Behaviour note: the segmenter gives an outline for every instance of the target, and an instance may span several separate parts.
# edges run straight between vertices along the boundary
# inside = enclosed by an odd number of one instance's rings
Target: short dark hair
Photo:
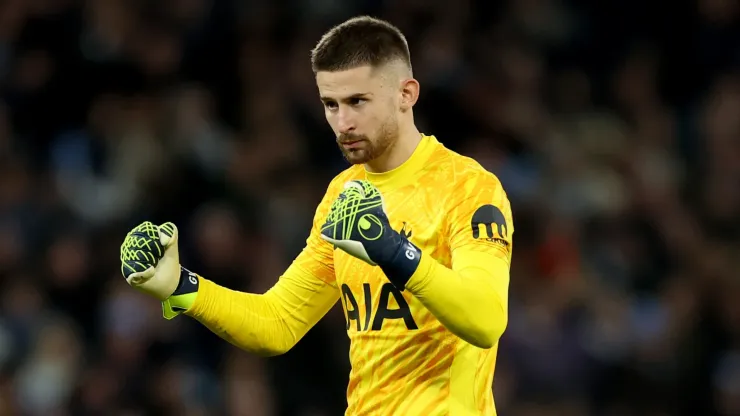
[[[406,38],[400,30],[389,22],[368,16],[361,16],[352,18],[334,27],[324,34],[311,53],[311,62],[314,73],[321,71],[340,71],[367,65],[377,67],[399,59],[411,70],[410,54]]]

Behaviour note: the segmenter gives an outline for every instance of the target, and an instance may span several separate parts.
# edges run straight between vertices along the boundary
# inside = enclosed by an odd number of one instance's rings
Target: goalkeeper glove
[[[390,282],[400,290],[404,290],[406,284],[418,267],[422,252],[402,234],[392,229],[384,208],[382,196],[379,190],[368,181],[355,180],[346,183],[343,191],[331,206],[329,215],[321,231],[321,237],[347,253],[371,265],[380,267]]]
[[[182,267],[179,262],[178,239],[178,229],[173,223],[167,223],[157,226],[147,221],[137,226],[129,232],[120,248],[121,271],[128,284],[144,293],[153,296],[162,302],[163,314],[166,319],[171,319],[188,309],[194,302],[199,284],[199,279],[197,275]]]

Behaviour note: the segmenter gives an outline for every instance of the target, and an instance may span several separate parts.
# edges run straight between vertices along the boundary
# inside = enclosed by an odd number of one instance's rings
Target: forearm
[[[289,350],[297,341],[296,336],[286,322],[286,317],[281,314],[276,306],[274,297],[267,294],[261,295],[235,291],[220,286],[210,281],[201,278],[200,287],[193,307],[185,313],[197,320],[216,334],[225,340],[240,348],[259,355],[268,356],[279,355]]]
[[[290,273],[286,273],[275,286],[264,294],[255,294],[231,290],[202,278],[196,298],[192,306],[185,313],[198,321],[225,340],[242,349],[263,356],[272,356],[284,353],[294,346],[319,319],[328,311],[338,298],[336,290],[316,279],[312,281],[298,279]]]
[[[509,265],[504,259],[484,253],[475,253],[470,255],[458,270],[449,269],[430,257],[423,255],[417,270],[406,285],[406,289],[422,302],[429,311],[449,330],[469,343],[482,348],[490,348],[496,343],[505,330],[508,319],[508,297]]]

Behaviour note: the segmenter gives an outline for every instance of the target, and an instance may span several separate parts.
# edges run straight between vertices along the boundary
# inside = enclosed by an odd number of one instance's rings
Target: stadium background
[[[324,30],[357,12],[388,18],[406,32],[422,94],[416,113],[420,127],[454,149],[474,157],[503,180],[514,208],[516,227],[509,328],[501,342],[495,389],[500,415],[739,415],[740,403],[740,2],[733,0],[523,0],[504,2],[465,0],[244,0],[3,0],[0,9],[0,415],[339,415],[344,409],[348,359],[343,313],[337,307],[286,356],[263,360],[238,351],[186,318],[165,322],[158,303],[131,290],[119,274],[118,247],[126,231],[141,220],[174,221],[181,227],[183,261],[192,269],[230,288],[260,292],[270,287],[304,243],[314,208],[330,178],[345,166],[324,119],[310,70],[309,51]]]

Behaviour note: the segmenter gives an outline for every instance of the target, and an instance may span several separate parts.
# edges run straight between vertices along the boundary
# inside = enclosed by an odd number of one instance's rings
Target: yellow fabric
[[[485,253],[465,252],[455,264],[455,270],[451,270],[428,256],[423,256],[419,268],[407,285],[407,289],[448,329],[471,344],[484,348],[492,347],[506,328],[507,319],[508,263],[499,257]]]
[[[425,416],[496,415],[491,389],[499,337],[506,326],[507,296],[512,245],[513,224],[509,203],[498,179],[472,160],[448,150],[432,136],[424,136],[411,158],[397,169],[381,174],[366,172],[362,166],[354,166],[335,177],[317,211],[313,228],[305,249],[272,289],[262,296],[233,292],[204,280],[193,307],[187,313],[239,347],[265,354],[281,353],[291,346],[341,297],[347,323],[352,368],[347,392],[348,408],[346,414]],[[400,292],[389,283],[382,271],[332,247],[318,237],[318,229],[324,221],[330,204],[340,193],[345,182],[355,179],[368,179],[381,190],[392,227],[408,236],[423,251],[420,267],[408,283],[406,291]],[[474,226],[472,219],[483,205],[493,205],[501,215],[497,224]]]
[[[422,262],[403,293],[397,293],[379,268],[370,266],[339,250],[334,252],[334,267],[348,326],[352,368],[348,389],[348,415],[364,414],[381,415],[496,415],[491,389],[499,337],[506,324],[507,296],[514,227],[509,203],[498,179],[473,160],[450,151],[432,136],[425,136],[409,160],[394,171],[379,174],[367,172],[359,165],[349,169],[335,179],[338,186],[352,179],[367,179],[380,189],[392,227],[405,233],[422,251]],[[489,236],[483,225],[479,227],[479,238],[473,238],[472,217],[480,207],[489,204],[497,207],[507,221],[504,228],[490,227],[495,235]],[[473,343],[481,345],[492,344],[491,348],[477,348]]]
[[[336,285],[333,264],[333,248],[320,238],[320,228],[333,200],[328,192],[315,212],[314,225],[307,240],[306,246],[272,288],[262,295],[234,291],[220,286],[202,277],[198,293],[193,304],[185,313],[199,321],[215,333],[240,348],[258,354],[268,356],[284,353],[299,341],[331,308],[339,298],[339,292]]]
[[[287,273],[269,291],[262,295],[230,290],[202,278],[196,301],[191,309],[186,312],[221,337],[239,348],[264,356],[273,356],[287,352],[328,312],[338,299],[338,292],[336,288],[322,281],[300,273]]]

